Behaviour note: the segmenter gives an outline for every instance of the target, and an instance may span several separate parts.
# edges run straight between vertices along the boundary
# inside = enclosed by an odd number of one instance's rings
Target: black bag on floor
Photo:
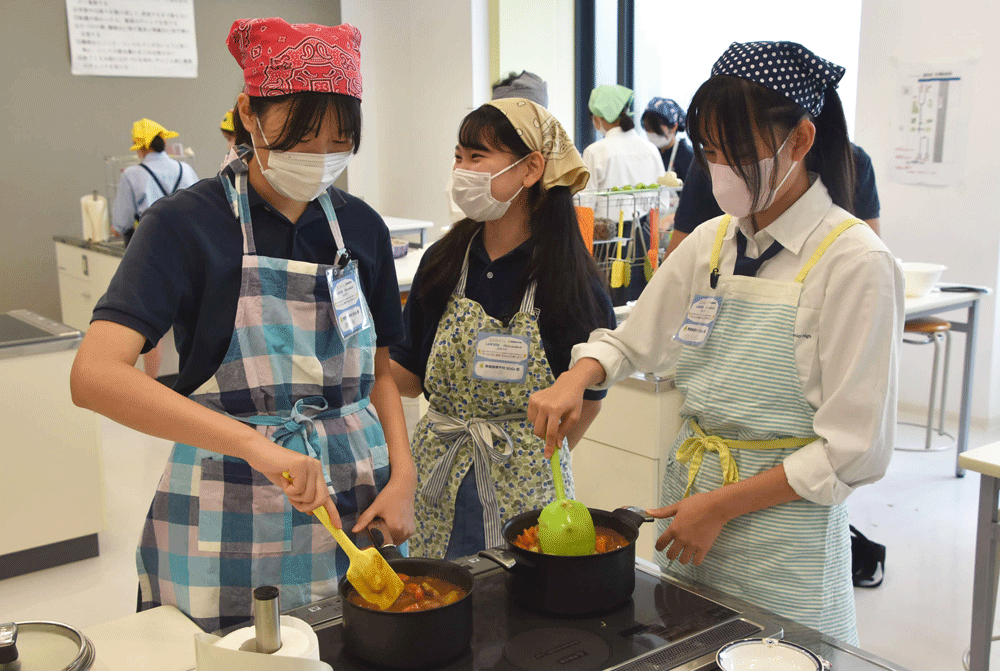
[[[884,576],[885,556],[885,546],[869,539],[852,525],[850,527],[851,538],[853,583],[855,587],[872,588],[878,587],[882,582]]]

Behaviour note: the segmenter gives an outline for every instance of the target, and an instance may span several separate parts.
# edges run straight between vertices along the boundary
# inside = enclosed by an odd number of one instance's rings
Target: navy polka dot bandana
[[[646,110],[654,113],[662,119],[669,126],[678,125],[678,132],[685,132],[685,127],[686,115],[684,111],[674,100],[658,97],[654,97],[649,103]]]
[[[751,80],[777,92],[808,110],[816,117],[823,109],[825,91],[829,88],[836,87],[846,72],[844,68],[818,56],[800,44],[792,42],[770,42],[763,41],[744,43],[734,42],[712,67],[712,75],[729,75]]]

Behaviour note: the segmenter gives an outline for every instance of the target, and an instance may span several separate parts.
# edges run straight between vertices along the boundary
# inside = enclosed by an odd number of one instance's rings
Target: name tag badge
[[[335,275],[334,269],[327,269],[326,274],[337,326],[343,338],[347,338],[363,330],[369,326],[367,312],[361,299],[361,290],[357,278],[356,268],[349,266],[339,275]]]
[[[697,348],[704,346],[715,325],[722,303],[722,298],[714,296],[705,296],[697,295],[691,305],[685,319],[674,338],[677,341],[685,345]]]
[[[472,378],[493,382],[522,383],[526,382],[530,352],[530,338],[523,336],[485,332],[480,332],[477,337],[473,363]]]

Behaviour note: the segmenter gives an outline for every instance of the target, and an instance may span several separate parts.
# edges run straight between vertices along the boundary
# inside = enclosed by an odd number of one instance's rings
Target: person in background
[[[227,153],[221,165],[221,168],[225,168],[231,161],[237,159],[236,142],[236,134],[233,116],[233,110],[229,109],[225,114],[220,124],[220,129],[227,142]]]
[[[127,248],[143,213],[155,202],[199,181],[194,169],[186,163],[171,159],[165,152],[165,140],[178,136],[177,132],[169,131],[155,121],[144,118],[133,123],[132,134],[133,144],[129,151],[136,151],[141,164],[126,167],[120,176],[111,210],[111,225],[115,236],[123,236]],[[163,344],[159,344],[143,355],[143,364],[146,374],[155,380],[158,376],[162,361]]]
[[[492,88],[492,101],[507,98],[520,98],[529,100],[545,108],[548,104],[547,83],[540,77],[532,72],[523,71],[519,74],[512,72],[506,77],[494,84]],[[453,171],[449,169],[449,175],[446,183],[445,190],[449,206],[449,217],[452,225],[466,218],[465,214],[455,202],[452,196],[453,180]]]
[[[665,171],[673,171],[681,181],[685,180],[695,154],[688,139],[678,137],[678,133],[685,133],[685,111],[673,100],[654,96],[641,116],[641,124],[649,139],[660,152]]]
[[[111,212],[111,227],[117,236],[124,236],[128,244],[144,211],[160,198],[170,195],[197,182],[198,178],[193,168],[186,163],[171,158],[165,154],[165,140],[178,136],[177,132],[169,131],[157,122],[144,118],[133,123],[132,132],[133,145],[128,150],[136,152],[140,160],[139,165],[128,166],[123,170],[119,179]]]
[[[141,610],[174,604],[207,632],[242,624],[252,617],[252,590],[261,585],[279,586],[283,607],[291,609],[333,596],[350,561],[312,512],[324,506],[334,525],[359,535],[376,516],[383,520],[393,541],[401,543],[412,533],[415,478],[401,401],[392,376],[388,348],[403,339],[401,306],[388,229],[380,216],[363,201],[332,186],[359,148],[362,131],[360,31],[351,25],[290,24],[279,18],[235,20],[227,44],[245,79],[233,126],[249,142],[222,172],[155,204],[147,211],[76,356],[71,381],[74,402],[142,432],[175,442],[148,513],[137,551]],[[138,355],[174,326],[181,368],[174,390],[146,379],[131,367]],[[317,52],[338,54],[336,60],[308,58]]]
[[[681,192],[680,201],[674,216],[674,228],[666,252],[668,256],[700,224],[723,214],[712,192],[712,184],[710,176],[696,160],[691,166]],[[864,221],[876,234],[880,234],[879,220],[880,214],[880,204],[872,162],[868,154],[860,146],[852,144],[855,177],[853,203],[853,214]]]
[[[648,512],[660,519],[657,559],[665,572],[686,582],[700,582],[747,600],[838,639],[857,644],[850,536],[845,500],[856,488],[883,478],[892,455],[898,392],[898,362],[904,316],[904,287],[900,265],[872,229],[853,216],[854,164],[842,104],[835,90],[845,70],[793,42],[733,43],[713,66],[711,77],[698,89],[688,110],[688,131],[724,214],[698,227],[659,268],[626,321],[614,331],[600,330],[573,351],[573,365],[551,388],[535,393],[529,403],[529,418],[552,452],[574,425],[585,389],[605,389],[637,371],[673,375],[682,397],[681,425],[665,469],[660,506]]]
[[[534,391],[549,386],[568,365],[571,348],[597,326],[614,326],[615,318],[603,279],[582,240],[572,197],[587,184],[589,173],[561,124],[544,108],[529,100],[504,98],[484,105],[467,115],[461,124],[455,155],[454,197],[467,216],[429,249],[418,267],[403,314],[408,339],[392,349],[393,373],[403,396],[426,395],[430,408],[414,430],[412,448],[418,472],[417,529],[410,543],[415,556],[457,558],[502,544],[500,528],[512,515],[551,503],[555,494],[551,470],[543,457],[544,445],[525,424],[528,396]],[[577,429],[568,436],[568,447],[574,447],[599,410],[605,392],[587,392]],[[566,455],[561,464],[568,495],[572,488],[571,460]],[[519,353],[515,360],[490,364],[508,353]]]
[[[531,72],[523,71],[519,74],[512,72],[508,76],[494,84],[492,88],[492,100],[507,98],[523,98],[536,103],[544,108],[548,106],[547,83],[539,76]]]
[[[587,189],[602,191],[615,187],[654,183],[664,172],[660,152],[647,139],[636,133],[632,112],[634,97],[632,90],[618,85],[602,85],[595,88],[590,95],[589,108],[595,129],[604,136],[584,149],[583,160],[591,174],[591,180]]]

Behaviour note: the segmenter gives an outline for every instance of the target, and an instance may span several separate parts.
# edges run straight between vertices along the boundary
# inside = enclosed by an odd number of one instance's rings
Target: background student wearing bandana
[[[393,370],[402,394],[412,397],[425,394],[431,408],[414,429],[413,452],[419,479],[416,513],[417,528],[410,542],[414,555],[455,558],[501,544],[501,523],[522,511],[543,507],[555,498],[551,470],[543,455],[544,442],[534,436],[525,418],[530,393],[548,386],[567,368],[572,347],[585,340],[591,329],[615,325],[614,313],[602,278],[580,235],[571,195],[585,187],[589,174],[563,127],[545,108],[527,99],[505,98],[483,105],[463,119],[454,156],[453,197],[467,216],[427,251],[416,273],[404,314],[408,340],[392,349]],[[566,437],[573,448],[599,410],[605,391],[588,391],[576,429]],[[561,462],[568,495],[573,489],[569,454]]]
[[[641,124],[649,139],[660,152],[665,171],[674,171],[680,180],[685,180],[694,157],[693,149],[687,139],[678,137],[678,133],[684,133],[686,129],[685,121],[686,117],[684,110],[673,100],[654,96],[641,116]]]
[[[903,281],[893,256],[873,231],[852,216],[853,164],[842,107],[835,88],[844,70],[793,42],[732,44],[713,67],[712,77],[699,88],[688,111],[688,130],[712,179],[714,195],[726,214],[697,227],[657,272],[626,322],[615,331],[599,330],[574,350],[574,364],[551,388],[533,395],[529,411],[537,435],[547,435],[549,452],[573,424],[584,388],[604,389],[635,371],[672,372],[684,397],[682,426],[668,460],[657,517],[663,518],[658,546],[662,567],[673,576],[707,583],[846,641],[857,641],[847,514],[843,501],[857,487],[882,478],[892,453],[897,395],[897,369],[903,319]]]
[[[385,519],[394,540],[403,541],[412,532],[415,477],[399,395],[390,372],[388,348],[402,339],[400,302],[388,231],[380,216],[359,199],[331,187],[359,146],[361,127],[360,31],[351,26],[293,25],[275,18],[235,21],[228,37],[228,47],[244,72],[245,88],[236,106],[233,129],[246,145],[224,171],[150,207],[109,289],[95,309],[94,320],[77,357],[71,379],[74,401],[135,429],[176,442],[150,507],[137,552],[141,610],[172,603],[208,632],[249,620],[254,586],[279,585],[284,608],[292,608],[333,595],[349,561],[310,511],[323,505],[336,525],[359,531],[377,515]],[[155,383],[131,368],[138,354],[154,345],[172,325],[177,338],[181,369],[174,391]]]

